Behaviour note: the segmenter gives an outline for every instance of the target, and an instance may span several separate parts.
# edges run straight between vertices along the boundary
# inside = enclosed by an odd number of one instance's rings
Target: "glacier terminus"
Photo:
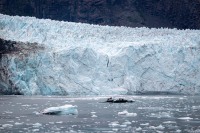
[[[11,16],[0,14],[0,37],[4,42],[8,41],[12,42],[13,46],[7,45],[16,49],[12,51],[1,53],[0,60],[0,86],[2,94],[46,95],[69,95],[73,96],[78,95],[109,95],[118,94],[129,95],[133,94],[153,92],[157,93],[162,92],[177,94],[189,94],[191,95],[200,94],[200,30],[183,30],[162,28],[158,29],[120,27],[102,26],[59,21],[55,21],[47,19],[37,19],[33,17],[27,17]]]

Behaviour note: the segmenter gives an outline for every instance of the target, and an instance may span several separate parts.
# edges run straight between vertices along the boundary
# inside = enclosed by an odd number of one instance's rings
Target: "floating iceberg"
[[[55,115],[77,115],[78,113],[77,106],[69,105],[63,105],[65,106],[52,107],[45,109],[41,112],[42,114]]]
[[[200,36],[200,30],[196,30],[158,29],[140,28],[118,27],[102,26],[50,20],[48,19],[37,19],[33,17],[24,17],[4,15],[0,14],[0,38],[4,40],[11,40],[13,45],[6,45],[12,47],[16,47],[15,52],[5,53],[1,55],[0,64],[0,93],[33,95],[102,95],[147,93],[150,92],[166,92],[178,94],[200,94]]]

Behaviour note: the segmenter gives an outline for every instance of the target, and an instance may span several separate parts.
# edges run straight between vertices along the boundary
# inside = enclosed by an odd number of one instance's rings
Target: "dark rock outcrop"
[[[3,54],[12,54],[23,53],[27,53],[31,51],[34,51],[40,49],[45,49],[41,46],[40,46],[36,43],[28,43],[18,42],[7,40],[1,39],[0,37],[0,57]]]
[[[36,43],[28,43],[18,42],[7,40],[5,40],[0,38],[0,95],[2,94],[7,95],[16,94],[14,95],[19,95],[23,94],[18,90],[20,89],[16,88],[11,80],[9,80],[10,77],[9,68],[7,68],[8,64],[10,63],[6,55],[10,54],[14,56],[16,55],[29,56],[27,55],[31,52],[36,52],[36,51],[44,49],[44,48]]]
[[[6,53],[8,53],[12,51],[16,51],[17,50],[15,46],[13,45],[17,43],[16,42],[4,40],[0,38],[0,55]]]
[[[122,98],[114,99],[111,97],[107,99],[106,102],[111,103],[132,103],[136,101],[130,100],[129,100]]]
[[[75,22],[82,22],[95,24],[108,25],[122,26],[139,27],[143,26],[152,27],[174,27],[182,29],[190,28],[191,29],[200,29],[200,0],[137,0],[22,0],[0,0],[0,13],[11,15],[30,16],[34,16],[38,18],[48,18],[58,20],[70,21]]]

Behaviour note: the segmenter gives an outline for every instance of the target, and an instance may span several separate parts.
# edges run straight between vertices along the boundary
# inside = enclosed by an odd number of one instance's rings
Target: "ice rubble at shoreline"
[[[16,89],[23,94],[28,95],[40,94],[47,95],[59,94],[60,95],[95,95],[128,94],[133,94],[137,92],[144,92],[153,91],[157,92],[162,91],[166,92],[190,94],[200,94],[200,84],[197,79],[200,79],[200,30],[194,30],[160,29],[136,28],[101,26],[77,23],[55,21],[38,19],[31,17],[21,17],[4,15],[0,14],[0,38],[9,40],[34,43],[35,42],[46,48],[43,51],[17,54],[4,54],[1,61],[1,69],[5,70],[6,74],[0,74],[2,80],[0,84],[4,84],[5,89],[10,89],[13,93]]]

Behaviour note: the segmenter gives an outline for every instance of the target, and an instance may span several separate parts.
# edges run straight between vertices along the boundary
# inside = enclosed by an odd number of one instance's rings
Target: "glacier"
[[[166,92],[170,94],[187,94],[191,95],[200,94],[200,30],[183,30],[162,28],[158,29],[121,27],[102,26],[79,23],[57,21],[46,19],[37,19],[33,17],[27,17],[11,16],[0,14],[0,38],[4,40],[14,41],[19,51],[3,53],[0,56],[0,93],[31,95],[69,95],[73,96],[84,95],[113,95],[115,94],[124,95]],[[32,49],[33,45],[38,46]]]

